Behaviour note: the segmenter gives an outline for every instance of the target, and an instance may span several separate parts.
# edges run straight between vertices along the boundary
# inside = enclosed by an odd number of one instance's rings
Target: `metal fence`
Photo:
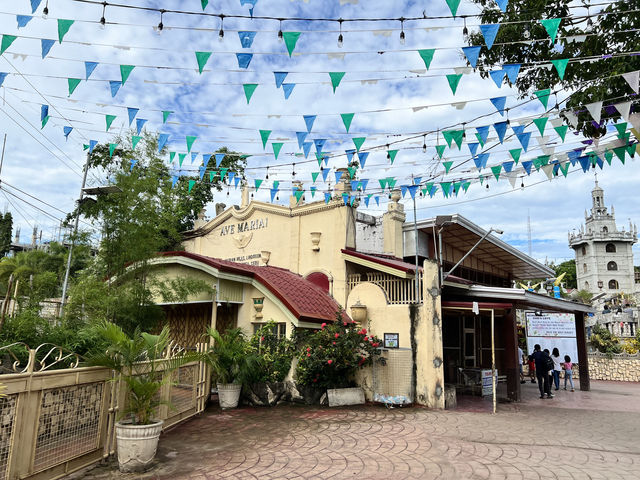
[[[416,280],[400,278],[385,273],[377,272],[366,272],[366,279],[362,279],[362,274],[349,274],[347,280],[347,294],[359,284],[368,282],[379,286],[385,292],[388,304],[410,305],[408,304],[420,303],[420,298],[416,296],[422,291],[422,275],[419,275],[418,281],[419,283],[418,290],[416,290]]]
[[[6,386],[6,397],[0,399],[0,480],[33,479],[56,479],[110,456],[115,452],[115,423],[126,397],[125,385],[114,377],[114,371],[100,367],[79,367],[79,357],[52,345],[33,350],[21,343],[0,348],[0,356],[7,358],[16,373],[0,375],[0,382]],[[158,419],[165,422],[163,428],[167,428],[204,411],[209,385],[209,370],[202,362],[191,362],[170,373],[172,379],[161,392],[161,400],[169,403],[158,408]],[[19,360],[28,357],[25,366]],[[64,365],[71,368],[52,369]],[[174,355],[177,351],[171,350],[168,355]]]
[[[390,405],[407,405],[413,403],[414,399],[413,376],[413,363],[412,350],[409,348],[397,348],[393,349],[381,349],[380,361],[374,361],[372,369],[373,379],[373,391],[374,401]]]

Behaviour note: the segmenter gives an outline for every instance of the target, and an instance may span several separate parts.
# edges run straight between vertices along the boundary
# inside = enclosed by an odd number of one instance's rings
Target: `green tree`
[[[13,225],[13,221],[11,212],[7,212],[3,215],[0,215],[0,257],[4,256],[10,251],[11,245]]]
[[[567,288],[577,288],[576,264],[574,259],[557,264],[559,265],[551,264],[550,267],[554,270],[557,277],[564,273],[566,274],[562,281]]]
[[[536,90],[560,87],[567,91],[575,91],[566,104],[567,109],[572,110],[578,117],[578,129],[589,137],[599,137],[605,133],[605,127],[597,128],[591,123],[592,118],[583,105],[601,100],[606,105],[630,100],[637,104],[636,98],[621,74],[640,70],[640,57],[627,54],[640,50],[640,37],[636,30],[640,28],[639,0],[621,0],[611,3],[602,10],[600,15],[588,17],[584,9],[576,9],[577,5],[569,0],[525,0],[518,2],[509,2],[506,13],[496,9],[494,0],[472,0],[483,8],[480,19],[482,24],[501,23],[494,47],[490,50],[483,48],[479,56],[478,67],[481,75],[486,78],[489,71],[502,64],[521,63],[522,69],[515,85],[522,98],[530,98]],[[562,81],[554,68],[536,68],[535,63],[574,58],[594,57],[596,62],[569,62]],[[557,48],[549,40],[549,34],[538,20],[562,18],[556,40]],[[614,109],[603,109],[602,120],[619,119],[621,115]],[[469,45],[484,45],[484,40],[481,33],[472,33],[468,39]],[[586,34],[584,41],[575,41],[572,37]],[[597,13],[597,8],[591,8],[590,14]]]

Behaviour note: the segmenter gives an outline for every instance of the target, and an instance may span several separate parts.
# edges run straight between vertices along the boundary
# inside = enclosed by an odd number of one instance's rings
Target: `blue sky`
[[[20,194],[50,216],[5,193],[0,195],[0,205],[7,205],[22,230],[22,241],[28,241],[33,224],[43,230],[43,241],[53,237],[59,218],[72,209],[79,190],[84,153],[81,145],[91,139],[105,142],[128,129],[126,107],[139,108],[138,118],[148,119],[147,130],[171,134],[170,150],[186,153],[185,134],[198,136],[192,151],[210,153],[223,146],[251,155],[247,178],[264,178],[269,164],[269,181],[280,180],[283,191],[290,187],[292,166],[307,190],[312,186],[311,173],[319,171],[315,159],[300,157],[295,132],[306,130],[302,115],[318,115],[308,140],[327,138],[324,150],[333,154],[327,168],[345,167],[344,149],[353,148],[352,137],[365,136],[369,158],[358,178],[368,178],[372,194],[379,195],[377,178],[396,176],[399,185],[411,183],[411,175],[424,177],[444,169],[433,147],[444,142],[441,134],[420,135],[465,122],[471,138],[477,127],[505,120],[487,98],[506,95],[512,123],[525,123],[545,112],[537,100],[517,108],[519,101],[505,83],[500,89],[489,79],[482,79],[468,67],[459,47],[464,46],[461,18],[404,23],[406,44],[399,43],[400,21],[343,23],[344,46],[337,48],[338,22],[283,22],[282,30],[303,32],[291,59],[277,36],[279,21],[224,18],[224,41],[219,41],[220,18],[195,15],[164,14],[162,34],[157,33],[159,13],[107,7],[105,29],[98,28],[103,6],[67,0],[50,0],[48,19],[41,18],[44,0],[27,26],[17,29],[16,14],[31,15],[29,0],[16,0],[0,6],[0,33],[20,36],[0,59],[0,72],[10,73],[0,91],[0,134],[7,133],[7,146],[1,177],[9,193],[12,185],[56,207],[57,211]],[[503,178],[474,182],[464,196],[418,198],[418,218],[457,212],[486,228],[493,226],[505,230],[504,240],[527,252],[527,214],[531,217],[533,257],[558,262],[573,256],[567,245],[567,231],[579,227],[593,187],[593,173],[577,172],[549,181],[542,170],[510,182]],[[387,18],[450,14],[445,2],[278,0],[259,0],[254,14],[276,17]],[[615,160],[597,174],[608,205],[615,204],[619,227],[640,218],[640,206],[632,199],[638,180],[635,161],[627,159],[626,166]],[[447,149],[444,160],[453,160],[452,174],[435,181],[490,174],[490,170],[475,171],[466,145],[461,150]],[[44,61],[41,57],[40,38],[57,39],[57,18],[76,20],[60,45],[57,41]],[[136,5],[201,12],[199,0],[136,1]],[[508,150],[520,146],[513,139],[500,146],[492,128],[487,147],[495,145],[489,165],[508,160]],[[206,13],[246,14],[249,9],[238,1],[210,2]],[[120,64],[137,65],[114,99],[110,93],[107,80],[118,80]],[[84,78],[84,61],[100,62],[89,81],[83,81],[69,98],[66,78]],[[285,82],[297,83],[288,101],[275,85],[273,71],[290,71]],[[272,130],[270,141],[285,143],[277,161],[269,145],[263,150],[258,130]],[[569,134],[564,145],[556,139],[549,124],[547,142],[556,141],[556,154],[579,144],[581,138]],[[438,48],[428,73],[416,50],[424,48]],[[241,49],[238,30],[258,31],[251,49]],[[194,51],[213,51],[203,73],[198,75]],[[232,187],[213,200],[230,204],[239,201],[239,192]],[[248,70],[239,69],[235,53],[255,53]],[[386,159],[386,145],[398,141],[400,151],[393,166]],[[454,97],[444,74],[464,73]],[[40,130],[40,104],[50,104],[51,120]],[[259,83],[248,106],[243,93],[242,83]],[[534,126],[532,140],[527,159],[542,154]],[[334,94],[328,72],[347,72]],[[350,132],[346,133],[339,114],[355,112]],[[372,200],[366,213],[381,214],[386,208],[384,194],[379,207]],[[462,2],[459,14],[477,14],[477,6]],[[118,115],[108,134],[105,130],[105,114]],[[268,187],[255,192],[255,199],[269,201]],[[75,127],[66,142],[61,130],[64,125]],[[161,110],[176,111],[163,126]],[[185,169],[196,172],[202,156],[193,165],[186,159]],[[89,184],[104,183],[94,171],[90,173]],[[477,30],[477,19],[466,20],[471,31]],[[321,182],[315,184],[319,192],[330,187]],[[406,195],[407,211],[411,211],[411,199]],[[336,181],[332,170],[327,180]],[[429,149],[422,153],[424,139]]]

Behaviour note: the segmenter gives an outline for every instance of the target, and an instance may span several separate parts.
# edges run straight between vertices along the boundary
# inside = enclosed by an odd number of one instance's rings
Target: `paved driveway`
[[[571,392],[560,390],[553,400],[538,400],[536,385],[523,384],[525,399],[522,403],[499,405],[498,415],[483,412],[489,402],[463,402],[466,411],[435,411],[422,408],[388,409],[380,406],[335,409],[295,406],[281,406],[274,408],[246,408],[225,412],[212,408],[203,415],[178,427],[161,437],[157,464],[153,470],[141,476],[122,475],[114,471],[112,465],[99,467],[84,475],[84,479],[242,479],[401,479],[405,478],[484,479],[640,479],[640,385],[609,382],[593,382],[591,392]]]

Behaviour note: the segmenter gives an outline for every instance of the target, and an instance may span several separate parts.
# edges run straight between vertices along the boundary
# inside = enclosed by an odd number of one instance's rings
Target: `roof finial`
[[[597,173],[594,173],[595,181],[595,188],[599,187],[598,186],[598,184]]]

